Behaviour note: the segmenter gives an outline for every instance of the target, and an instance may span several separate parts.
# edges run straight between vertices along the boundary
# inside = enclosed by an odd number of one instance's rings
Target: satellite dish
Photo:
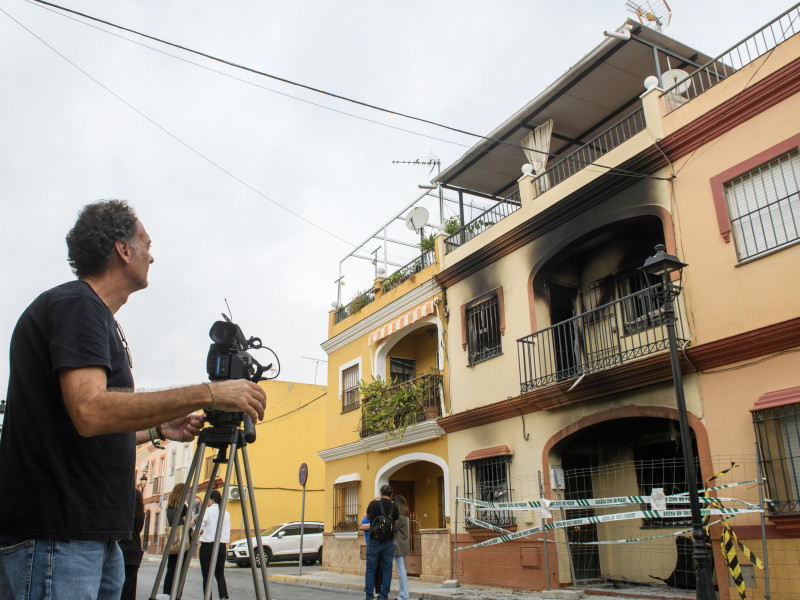
[[[417,232],[423,228],[427,224],[429,216],[428,210],[423,207],[416,207],[410,210],[405,219],[406,227]]]
[[[672,91],[679,94],[683,94],[689,90],[692,85],[692,81],[687,72],[681,69],[670,69],[662,74],[662,79],[665,89],[672,89]]]

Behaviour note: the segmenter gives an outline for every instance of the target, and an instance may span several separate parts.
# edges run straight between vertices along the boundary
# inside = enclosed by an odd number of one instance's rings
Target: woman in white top
[[[203,582],[203,590],[205,591],[207,584],[216,531],[218,524],[221,500],[221,493],[217,490],[212,490],[209,495],[209,504],[205,511],[201,527],[199,557]],[[226,510],[223,517],[223,525],[219,542],[219,547],[214,572],[218,587],[218,591],[220,600],[228,600],[228,592],[224,574],[224,569],[227,545],[230,541],[230,515]]]

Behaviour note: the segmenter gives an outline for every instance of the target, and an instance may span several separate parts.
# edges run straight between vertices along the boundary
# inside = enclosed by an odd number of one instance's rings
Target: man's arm
[[[189,414],[211,406],[224,411],[248,413],[254,423],[263,418],[267,395],[258,385],[243,379],[228,380],[152,392],[127,392],[108,389],[105,369],[99,367],[88,367],[76,369],[59,369],[61,389],[67,411],[78,433],[85,437],[109,433],[136,432],[138,444],[148,428],[164,424],[165,436],[170,433],[185,441],[192,427],[196,427],[198,423]]]

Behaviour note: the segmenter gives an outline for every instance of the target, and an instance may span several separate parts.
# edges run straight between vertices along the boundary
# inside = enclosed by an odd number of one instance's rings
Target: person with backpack
[[[377,565],[381,564],[382,572],[379,600],[388,600],[392,575],[392,567],[394,556],[394,532],[399,516],[398,509],[391,500],[393,491],[390,485],[383,485],[380,489],[380,497],[370,502],[367,508],[367,516],[369,523],[360,525],[362,530],[369,531],[369,538],[367,544],[367,560],[365,574],[365,600],[373,600],[373,591],[376,586],[375,578]]]

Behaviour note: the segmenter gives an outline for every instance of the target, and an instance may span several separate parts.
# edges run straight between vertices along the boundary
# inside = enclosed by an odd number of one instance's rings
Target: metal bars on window
[[[333,508],[334,516],[334,531],[346,531],[357,530],[359,525],[359,516],[358,493],[360,485],[360,481],[353,481],[339,484],[334,484],[334,504]]]
[[[762,470],[766,478],[769,492],[768,511],[775,513],[800,513],[800,404],[791,404],[753,411],[753,419],[761,457]]]
[[[359,379],[359,365],[354,365],[342,371],[342,412],[345,412],[356,409],[360,406],[359,399],[358,385]]]
[[[723,184],[739,260],[748,259],[800,239],[800,153],[796,147],[787,153]]]
[[[509,482],[509,475],[508,471],[511,457],[505,455],[476,460],[463,462],[464,478],[464,489],[465,497],[477,500],[495,502],[512,502],[512,492]],[[497,526],[504,527],[515,525],[515,520],[510,511],[496,510],[492,511],[480,511],[476,518]]]
[[[465,315],[467,335],[468,356],[469,366],[502,353],[499,304],[498,297],[495,295],[468,308]]]

